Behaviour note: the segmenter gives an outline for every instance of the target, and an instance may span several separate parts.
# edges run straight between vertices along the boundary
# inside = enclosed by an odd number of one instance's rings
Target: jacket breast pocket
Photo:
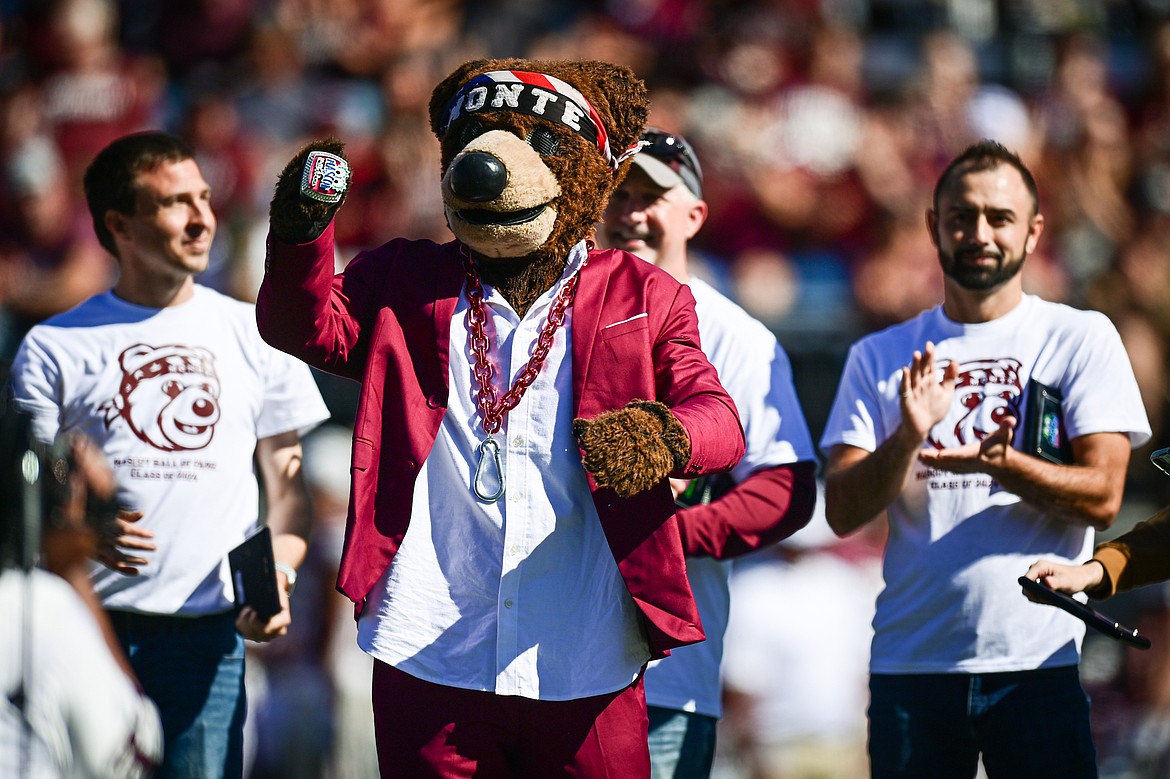
[[[600,332],[600,337],[606,348],[606,354],[608,358],[618,362],[624,362],[633,359],[645,359],[650,351],[648,343],[649,333],[648,318],[644,313],[635,317],[604,327]]]

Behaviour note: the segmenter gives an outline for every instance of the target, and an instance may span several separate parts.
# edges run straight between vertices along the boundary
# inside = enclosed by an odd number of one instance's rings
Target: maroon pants
[[[381,778],[472,777],[489,779],[516,777],[572,777],[634,779],[651,775],[647,740],[648,721],[642,679],[614,693],[568,701],[542,701],[445,686],[423,681],[375,660],[373,674],[373,708]]]

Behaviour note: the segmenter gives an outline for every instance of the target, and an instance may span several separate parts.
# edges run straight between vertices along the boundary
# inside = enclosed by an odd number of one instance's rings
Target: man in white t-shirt
[[[1024,294],[1019,269],[1038,243],[1044,225],[1034,180],[1019,157],[994,141],[981,141],[953,160],[940,176],[926,220],[944,273],[945,303],[901,324],[863,338],[851,348],[821,443],[826,453],[826,512],[832,529],[844,536],[885,513],[890,525],[871,651],[870,760],[873,777],[974,777],[981,758],[988,776],[1096,777],[1088,701],[1079,681],[1078,660],[1085,625],[1061,611],[1029,602],[1016,579],[1038,555],[1082,562],[1092,549],[1093,530],[1109,528],[1120,508],[1131,447],[1143,444],[1151,435],[1131,366],[1116,329],[1101,313],[1073,309]],[[1045,387],[1053,401],[1040,408]]]
[[[722,712],[720,666],[729,611],[729,581],[732,558],[789,536],[808,523],[815,501],[815,449],[795,391],[789,359],[771,331],[688,269],[687,244],[705,222],[708,206],[702,199],[702,170],[688,143],[681,137],[651,127],[641,136],[645,144],[635,157],[630,172],[611,197],[597,236],[604,246],[624,249],[665,270],[689,286],[696,300],[701,346],[739,410],[747,444],[746,455],[728,475],[672,483],[680,509],[677,516],[687,558],[687,573],[707,636],[705,642],[673,650],[671,657],[651,663],[644,676],[650,722],[649,737],[653,777],[708,777],[714,759],[716,724]]]
[[[242,771],[244,637],[263,642],[286,633],[291,619],[286,595],[281,596],[283,611],[264,619],[248,606],[236,613],[226,554],[264,523],[271,529],[279,584],[289,593],[305,551],[311,517],[301,470],[301,435],[329,415],[307,367],[264,343],[257,332],[253,307],[196,284],[193,277],[207,268],[216,222],[209,188],[188,146],[173,136],[149,131],[123,137],[101,150],[84,175],[86,196],[100,242],[119,262],[119,278],[113,289],[33,328],[23,341],[12,368],[16,405],[33,417],[36,437],[51,441],[57,434],[79,432],[96,442],[114,469],[120,513],[117,533],[102,540],[93,572],[94,586],[145,690],[160,708],[165,742],[162,777],[239,777]],[[260,490],[255,465],[259,466],[267,513],[259,518]]]

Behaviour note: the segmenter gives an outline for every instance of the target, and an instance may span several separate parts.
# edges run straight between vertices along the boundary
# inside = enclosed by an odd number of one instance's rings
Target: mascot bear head
[[[430,126],[441,142],[442,192],[449,227],[460,241],[479,256],[517,263],[545,262],[549,258],[562,261],[574,244],[587,237],[600,216],[610,195],[626,169],[647,118],[648,104],[645,88],[628,68],[599,62],[548,62],[507,59],[474,61],[464,64],[434,88],[430,104]]]

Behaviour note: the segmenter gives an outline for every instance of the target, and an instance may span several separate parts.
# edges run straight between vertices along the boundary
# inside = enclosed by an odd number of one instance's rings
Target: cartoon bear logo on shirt
[[[212,439],[220,414],[219,402],[220,384],[214,368],[214,357],[207,349],[178,345],[153,346],[137,344],[123,351],[119,357],[122,376],[117,396],[106,405],[106,427],[121,417],[140,440],[162,451],[195,450],[206,447]]]
[[[1013,358],[975,360],[962,363],[956,382],[954,399],[949,414],[933,427],[928,443],[937,448],[948,448],[982,440],[998,429],[1003,419],[1008,416],[1017,416],[1018,399],[1022,392],[1021,363]]]

